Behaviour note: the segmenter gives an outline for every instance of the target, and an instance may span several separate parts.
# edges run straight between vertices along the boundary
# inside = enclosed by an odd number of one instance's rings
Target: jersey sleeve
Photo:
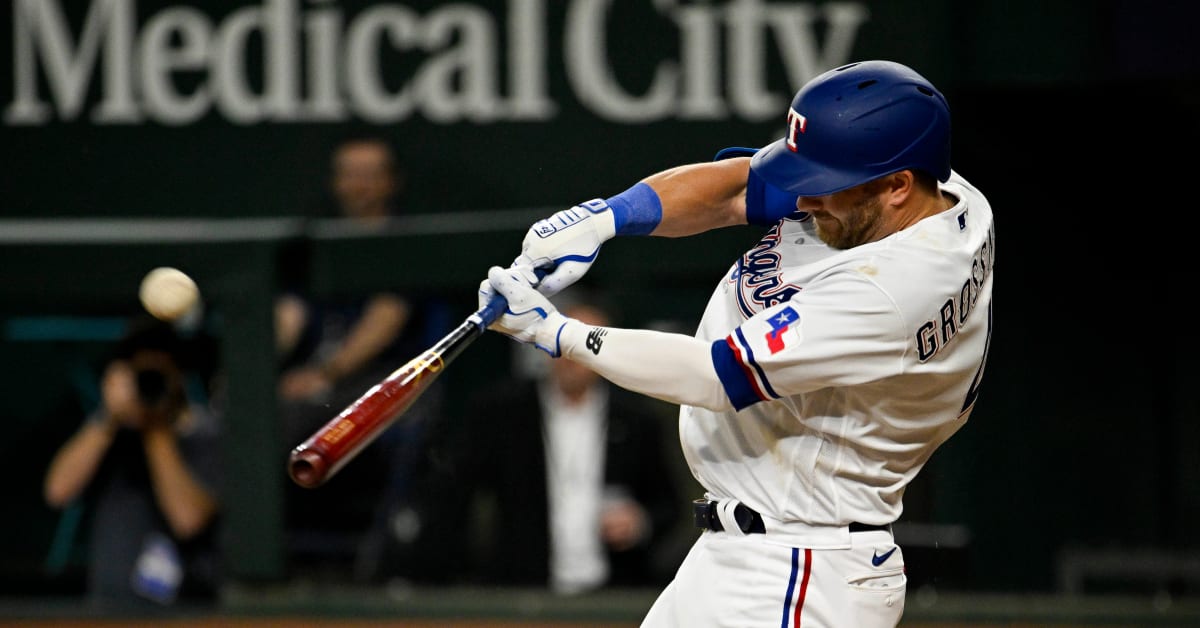
[[[759,312],[710,346],[713,366],[732,405],[739,410],[759,402],[798,394],[831,386],[851,386],[896,373],[908,346],[901,317],[890,298],[875,284],[856,272],[842,272],[825,278],[817,285],[800,291],[790,300]]]
[[[768,226],[774,225],[781,219],[790,215],[796,211],[797,196],[783,191],[769,184],[750,168],[746,190],[746,217],[749,224]],[[754,155],[759,149],[739,147],[729,147],[718,152],[713,161],[737,157],[748,157]]]

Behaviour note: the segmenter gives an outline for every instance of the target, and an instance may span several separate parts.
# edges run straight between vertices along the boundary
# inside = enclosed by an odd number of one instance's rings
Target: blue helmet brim
[[[800,154],[789,149],[785,139],[780,139],[759,150],[752,158],[751,167],[766,181],[773,186],[798,196],[807,197],[823,196],[847,189],[862,183],[866,180],[883,175],[868,172],[831,170],[828,166],[809,159]]]

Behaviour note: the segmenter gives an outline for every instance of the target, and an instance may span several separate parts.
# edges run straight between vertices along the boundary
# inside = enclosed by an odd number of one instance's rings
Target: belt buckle
[[[718,518],[715,511],[716,503],[705,499],[697,499],[693,501],[693,507],[694,523],[696,527],[711,530],[718,531],[722,529]]]

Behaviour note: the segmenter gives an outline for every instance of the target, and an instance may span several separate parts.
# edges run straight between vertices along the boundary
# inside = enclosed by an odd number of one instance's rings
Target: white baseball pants
[[[888,531],[852,532],[850,547],[842,549],[809,549],[792,547],[769,540],[770,534],[747,534],[704,531],[686,556],[673,581],[662,592],[642,622],[641,628],[895,628],[903,615],[906,590],[903,555]]]

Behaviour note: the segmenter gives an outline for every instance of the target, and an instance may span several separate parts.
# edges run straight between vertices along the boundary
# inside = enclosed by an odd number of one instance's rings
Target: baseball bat
[[[316,488],[327,481],[404,414],[438,377],[448,364],[476,339],[508,307],[503,295],[496,294],[486,305],[471,315],[429,349],[396,370],[364,393],[360,397],[291,451],[288,463],[288,474],[294,482],[304,488]]]

